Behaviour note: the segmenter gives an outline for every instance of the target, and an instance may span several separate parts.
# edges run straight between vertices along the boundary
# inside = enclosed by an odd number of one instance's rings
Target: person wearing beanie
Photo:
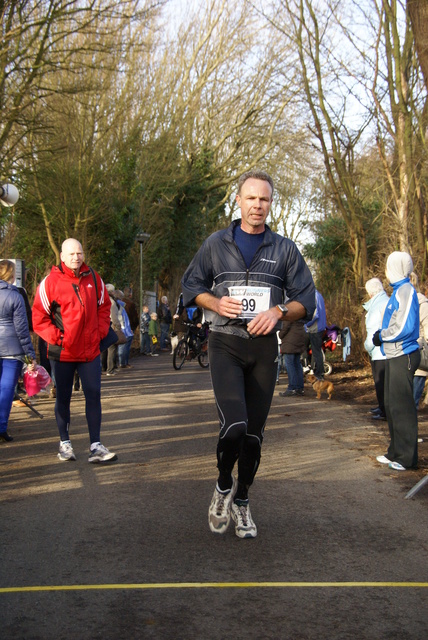
[[[392,469],[399,471],[417,467],[418,457],[418,429],[417,412],[413,395],[413,384],[414,376],[420,362],[420,355],[418,342],[419,334],[419,304],[416,291],[409,280],[413,269],[412,257],[407,253],[396,251],[388,257],[386,267],[386,276],[393,290],[391,297],[386,306],[381,328],[375,332],[372,339],[375,346],[379,346],[386,357],[385,382],[385,408],[390,436],[390,443],[386,454],[377,457],[378,462],[386,464]]]
[[[384,389],[386,358],[382,352],[380,347],[374,345],[372,339],[373,334],[382,326],[382,320],[389,298],[380,279],[376,278],[372,278],[366,282],[365,287],[370,299],[362,305],[366,313],[365,319],[366,333],[366,338],[364,342],[364,347],[370,357],[372,372],[375,388],[378,406],[372,410],[372,418],[378,420],[385,420],[386,418],[384,399]]]

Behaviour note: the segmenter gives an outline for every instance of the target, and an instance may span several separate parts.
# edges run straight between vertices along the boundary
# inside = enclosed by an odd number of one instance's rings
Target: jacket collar
[[[362,305],[363,307],[366,311],[370,309],[372,305],[376,303],[379,299],[384,297],[384,296],[388,297],[386,292],[383,290],[379,292],[374,296],[364,303]]]
[[[233,221],[226,230],[226,237],[228,241],[233,241],[233,232],[236,227],[241,225],[241,218]],[[272,243],[274,234],[270,228],[266,223],[265,226],[265,234],[263,244]]]
[[[81,277],[82,275],[86,275],[91,272],[90,271],[88,266],[84,263],[82,263],[79,274],[79,276],[75,275],[73,270],[68,267],[61,261],[59,265],[57,267],[61,272],[69,276],[74,278],[76,277]]]
[[[410,282],[410,280],[407,276],[406,278],[403,278],[403,279],[393,283],[390,283],[390,286],[395,290],[397,289],[404,284]]]

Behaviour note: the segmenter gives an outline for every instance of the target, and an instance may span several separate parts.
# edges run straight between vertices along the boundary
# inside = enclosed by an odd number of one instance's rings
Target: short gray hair
[[[375,295],[383,290],[383,285],[380,279],[378,278],[372,278],[366,282],[365,286],[367,293],[373,297]]]
[[[237,193],[240,194],[242,186],[249,179],[256,179],[266,181],[270,184],[272,191],[272,195],[274,190],[274,183],[272,178],[267,172],[257,169],[253,169],[248,171],[241,175],[238,181],[238,188]]]

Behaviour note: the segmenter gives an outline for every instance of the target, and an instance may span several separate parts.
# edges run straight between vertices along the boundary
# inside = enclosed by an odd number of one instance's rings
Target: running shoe
[[[118,459],[116,453],[110,452],[106,447],[99,443],[95,448],[90,450],[90,454],[87,462],[94,463],[100,463],[114,460]]]
[[[74,453],[73,448],[70,441],[61,441],[59,447],[59,451],[57,455],[60,461],[73,461],[77,459]]]
[[[380,455],[376,457],[376,459],[379,463],[384,464],[388,464],[392,461],[387,458],[387,457],[383,455]]]
[[[401,471],[405,471],[406,469],[405,467],[398,462],[394,461],[393,461],[388,464],[388,466],[389,468],[394,470]]]
[[[219,491],[217,484],[216,486],[209,509],[208,519],[210,530],[215,533],[223,534],[228,528],[230,521],[230,514],[232,501],[236,491],[236,480],[233,476],[233,481],[232,488],[226,492]]]
[[[238,537],[243,538],[255,538],[257,535],[257,528],[252,518],[248,500],[235,500],[232,505],[231,510],[231,514],[235,524],[235,532]]]

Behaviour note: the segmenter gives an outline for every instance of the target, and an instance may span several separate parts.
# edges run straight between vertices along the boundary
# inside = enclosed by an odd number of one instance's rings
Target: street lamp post
[[[144,232],[140,232],[137,236],[136,239],[140,246],[140,322],[141,320],[142,311],[143,303],[143,244],[149,240],[150,234]]]

